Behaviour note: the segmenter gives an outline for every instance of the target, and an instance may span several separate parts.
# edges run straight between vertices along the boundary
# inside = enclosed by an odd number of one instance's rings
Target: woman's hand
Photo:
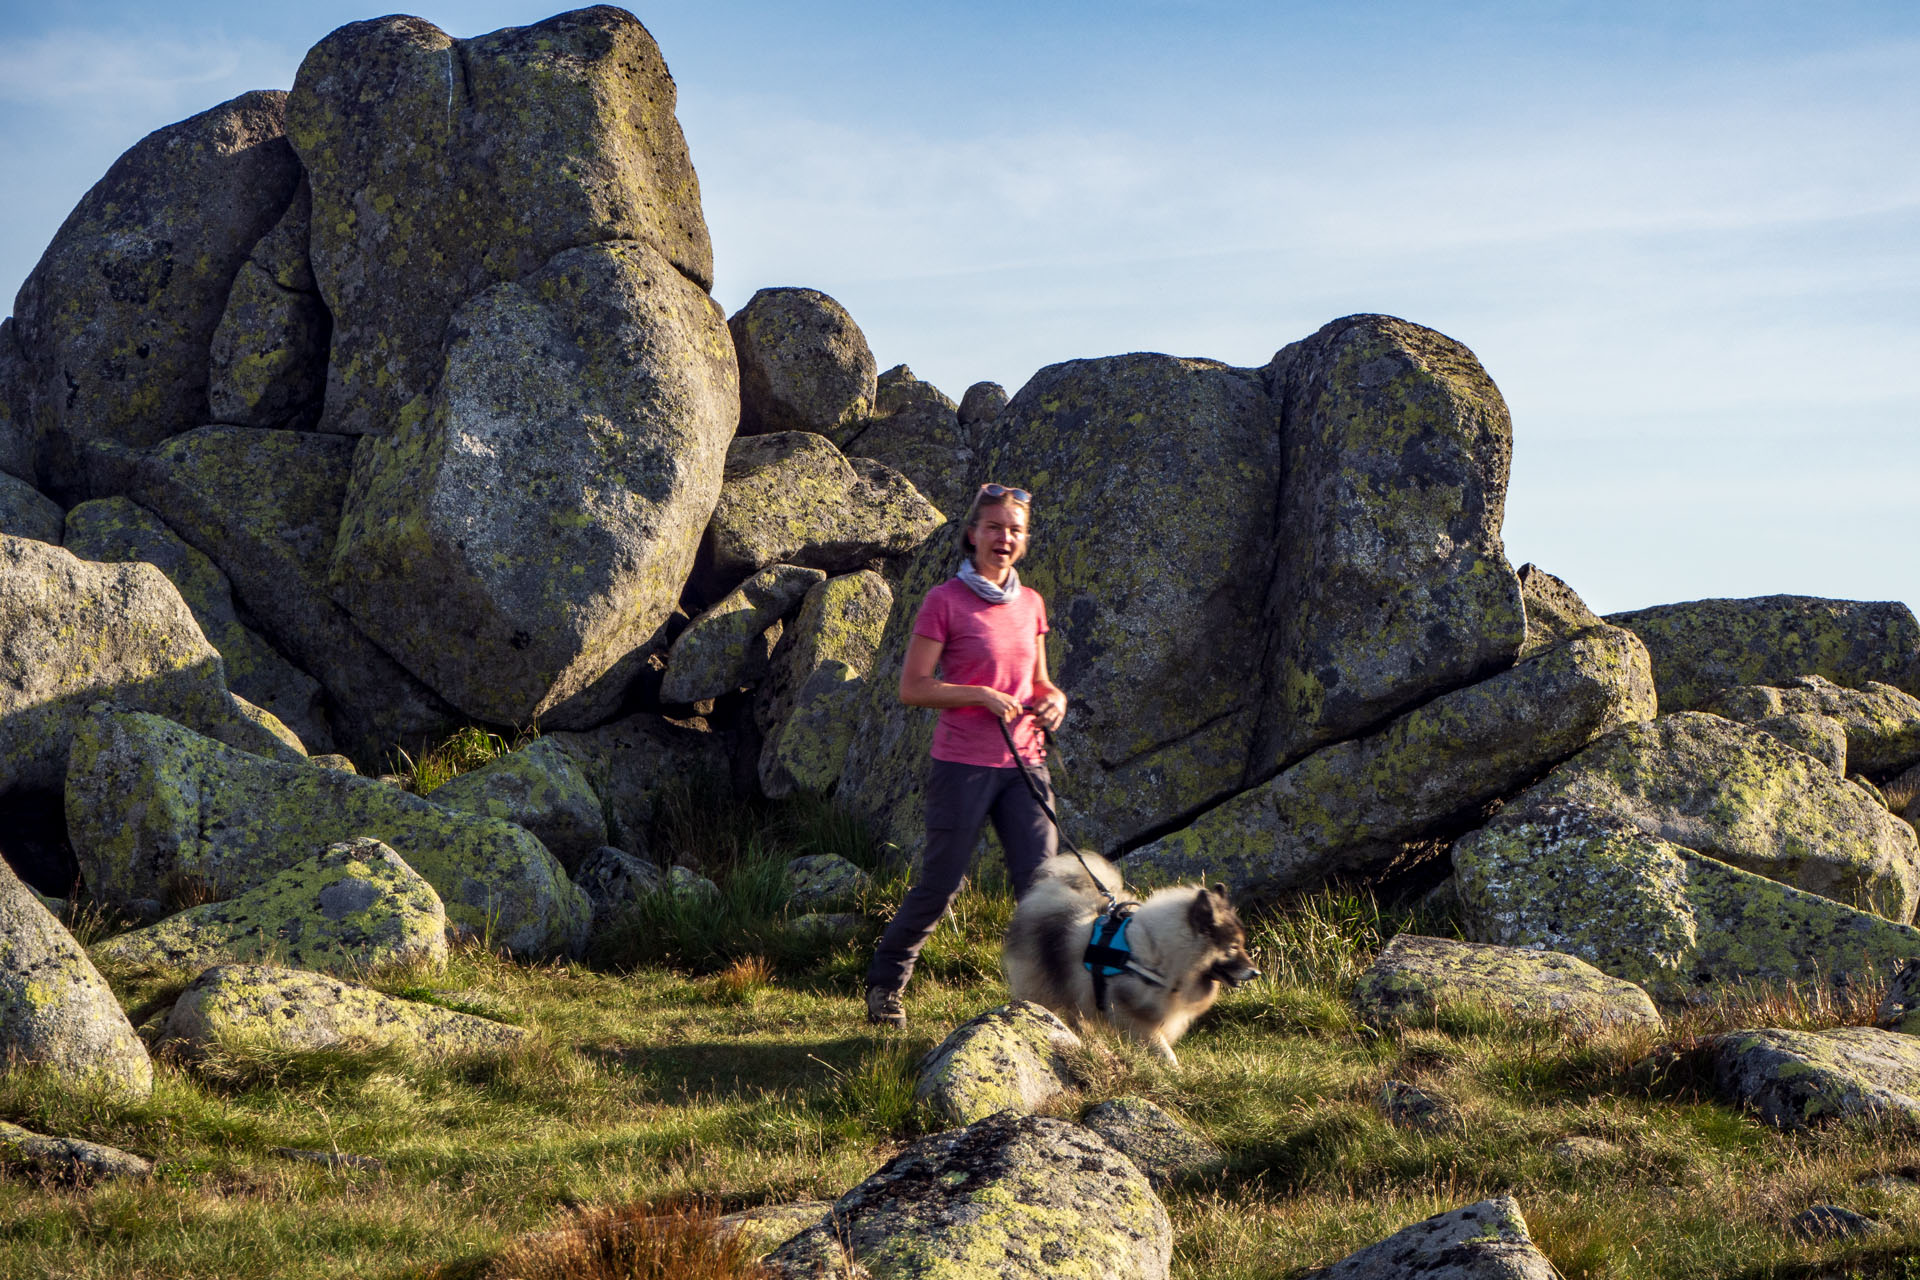
[[[1011,696],[999,690],[986,686],[973,686],[977,696],[976,705],[988,710],[996,715],[1004,722],[1010,724],[1024,712],[1025,708]]]
[[[1056,731],[1064,719],[1067,708],[1067,698],[1063,691],[1049,684],[1035,689],[1036,698],[1028,707],[1048,732]]]

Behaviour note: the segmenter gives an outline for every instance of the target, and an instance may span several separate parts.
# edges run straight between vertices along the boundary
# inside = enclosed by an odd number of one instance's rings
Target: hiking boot
[[[867,1021],[872,1024],[903,1028],[907,1024],[901,991],[879,986],[871,986],[866,989]]]

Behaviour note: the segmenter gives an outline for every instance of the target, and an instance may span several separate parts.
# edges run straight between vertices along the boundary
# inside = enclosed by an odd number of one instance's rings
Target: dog
[[[1143,902],[1126,895],[1118,869],[1095,854],[1049,857],[1013,913],[1003,948],[1003,966],[1013,998],[1041,1003],[1075,1028],[1103,1017],[1129,1038],[1148,1047],[1170,1065],[1178,1065],[1172,1046],[1215,1001],[1223,985],[1237,986],[1261,975],[1245,953],[1245,931],[1223,885],[1171,887],[1154,892]],[[1126,956],[1112,949],[1095,953],[1106,976],[1101,985],[1088,965],[1090,943],[1113,930],[1103,889],[1113,894],[1127,915],[1125,933],[1110,941],[1125,943]],[[1104,1008],[1097,988],[1104,984]]]

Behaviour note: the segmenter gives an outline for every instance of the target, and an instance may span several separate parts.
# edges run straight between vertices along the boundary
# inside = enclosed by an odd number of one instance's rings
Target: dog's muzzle
[[[1243,962],[1233,966],[1222,966],[1216,970],[1217,976],[1230,987],[1237,987],[1261,977],[1261,971],[1250,963]]]

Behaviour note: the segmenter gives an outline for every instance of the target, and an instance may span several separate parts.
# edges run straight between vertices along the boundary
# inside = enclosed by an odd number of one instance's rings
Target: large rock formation
[[[1500,534],[1512,440],[1510,419],[1501,395],[1468,348],[1433,331],[1391,317],[1362,315],[1339,320],[1279,352],[1263,372],[1281,418],[1285,454],[1277,537],[1281,549],[1269,597],[1265,699],[1248,773],[1261,778],[1313,747],[1370,727],[1420,698],[1471,682],[1515,661],[1526,635],[1520,586],[1504,557]]]
[[[13,318],[9,316],[0,321],[0,472],[28,482],[37,481],[38,438],[30,406],[30,372],[19,346],[17,327]]]
[[[1401,846],[1500,797],[1613,728],[1652,717],[1655,707],[1645,651],[1630,633],[1604,625],[1478,684],[1444,695],[1394,720],[1378,733],[1319,750],[1258,787],[1242,792],[1186,827],[1130,854],[1123,863],[1130,879],[1224,878],[1237,893],[1266,894],[1315,885],[1336,872],[1364,870],[1395,857]]]
[[[0,471],[0,534],[27,538],[55,545],[60,544],[63,515],[61,507],[22,479]]]
[[[331,567],[330,588],[363,631],[462,711],[489,722],[586,727],[616,709],[623,689],[594,686],[627,654],[652,639],[673,610],[720,491],[722,462],[738,415],[731,343],[718,307],[649,243],[624,239],[565,251],[523,278],[496,285],[456,308],[448,324],[445,361],[436,384],[358,448]]]
[[[230,749],[149,714],[111,714],[97,718],[75,737],[66,793],[69,834],[91,891],[102,902],[148,910],[189,886],[204,886],[223,897],[243,892],[327,845],[369,835],[389,846],[439,892],[450,926],[519,952],[575,951],[583,942],[590,912],[586,900],[547,850],[525,830],[500,820],[460,814],[371,779],[309,765],[277,765]]]
[[[284,137],[285,93],[252,92],[149,135],[121,156],[67,218],[20,291],[14,310],[20,348],[29,368],[29,407],[43,453],[40,470],[50,489],[69,498],[117,492],[125,477],[124,454],[208,421],[207,354],[236,273],[255,243],[282,217],[300,177],[300,166]]]
[[[311,214],[311,189],[303,179],[279,222],[254,246],[234,278],[222,316],[209,344],[208,399],[213,422],[245,426],[303,428],[312,426],[321,409],[332,320],[319,294],[308,257]]]
[[[718,697],[766,677],[771,652],[759,643],[811,589],[827,580],[824,571],[777,563],[757,572],[689,624],[670,649],[660,695],[666,703],[688,704]],[[780,631],[771,632],[777,643]]]
[[[769,797],[782,798],[797,789],[822,794],[837,780],[855,732],[862,681],[872,666],[892,604],[892,591],[882,576],[869,570],[827,579],[810,590],[793,622],[785,627],[768,676],[755,698],[753,713],[764,738],[758,769],[761,788]]]
[[[145,1098],[152,1090],[152,1068],[146,1050],[111,991],[79,945],[5,863],[0,863],[0,1062],[40,1067],[75,1085],[97,1085],[130,1098]]]
[[[1608,621],[1638,633],[1652,655],[1660,705],[1667,711],[1702,709],[1716,691],[1740,685],[1779,685],[1799,675],[1821,675],[1843,686],[1860,687],[1878,680],[1920,697],[1920,626],[1910,608],[1901,602],[1862,602],[1781,595],[1743,599],[1706,599],[1608,615]]]
[[[1741,686],[1721,691],[1709,700],[1705,710],[1732,719],[1765,727],[1779,717],[1817,715],[1839,722],[1844,732],[1846,770],[1884,778],[1920,761],[1920,699],[1892,686],[1870,680],[1860,689],[1844,688],[1823,677],[1809,674],[1783,682],[1781,687]]]
[[[762,288],[728,322],[740,363],[741,434],[802,430],[836,438],[871,415],[877,390],[876,363],[865,337],[843,306],[825,294],[808,288]]]
[[[979,484],[990,479],[1029,488],[1025,472],[991,476],[983,471],[977,428],[961,423],[954,402],[931,384],[918,380],[904,364],[879,375],[873,417],[845,425],[833,438],[846,451],[878,461],[906,476],[923,496],[949,520],[962,518]]]
[[[426,416],[426,399],[442,375],[442,337],[460,305],[492,286],[526,277],[569,248],[614,241],[644,241],[701,291],[711,284],[711,250],[695,177],[675,115],[675,87],[651,35],[624,10],[603,6],[563,14],[537,24],[458,41],[420,18],[395,16],[344,25],[312,48],[301,65],[286,107],[287,131],[312,183],[311,267],[334,323],[322,429],[379,435]]]

